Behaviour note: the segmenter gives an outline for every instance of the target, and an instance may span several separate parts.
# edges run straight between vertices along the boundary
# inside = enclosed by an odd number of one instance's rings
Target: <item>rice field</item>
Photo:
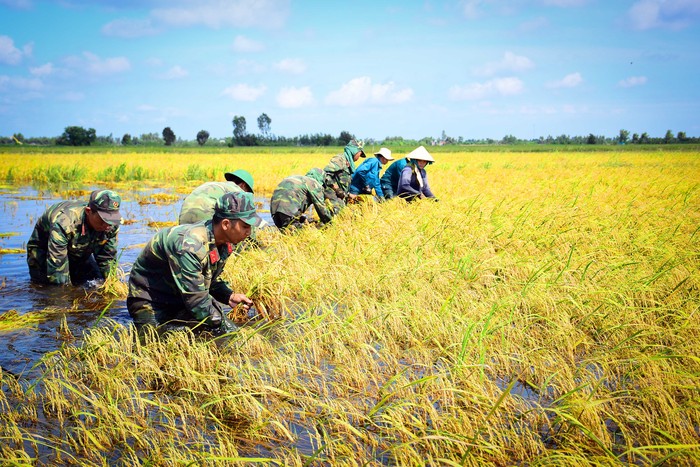
[[[56,330],[64,344],[40,360],[41,376],[32,380],[3,372],[0,399],[0,463],[4,465],[404,465],[700,465],[700,150],[685,151],[517,152],[433,152],[437,162],[427,168],[430,184],[440,201],[408,204],[398,200],[349,206],[328,226],[285,235],[271,229],[258,232],[262,247],[229,259],[225,274],[235,290],[247,293],[274,318],[243,323],[238,334],[210,340],[185,334],[139,342],[132,327],[110,320],[107,310],[98,325],[80,331],[63,326]],[[225,171],[243,167],[255,176],[256,192],[269,196],[281,178],[324,166],[334,152],[282,152],[195,154],[65,154],[45,155],[0,153],[0,176],[7,184],[52,183],[98,183],[117,188],[131,184],[167,184],[185,189],[209,180],[221,180]],[[126,293],[121,284],[109,284],[109,294],[123,301]]]

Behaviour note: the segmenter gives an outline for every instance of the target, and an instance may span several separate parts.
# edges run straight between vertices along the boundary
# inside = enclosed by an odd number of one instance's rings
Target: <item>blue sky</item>
[[[668,129],[699,137],[700,131],[700,0],[487,0],[417,1],[167,0],[0,0],[0,135],[57,136],[70,124],[96,129],[98,135],[159,133],[169,125],[178,137],[191,140],[204,128],[214,137],[232,136],[232,117],[245,116],[249,132],[258,133],[257,117],[264,112],[271,118],[271,133],[286,136],[347,131],[363,138],[441,136],[499,139],[508,134],[523,138],[565,134],[617,136],[620,129],[662,137]]]

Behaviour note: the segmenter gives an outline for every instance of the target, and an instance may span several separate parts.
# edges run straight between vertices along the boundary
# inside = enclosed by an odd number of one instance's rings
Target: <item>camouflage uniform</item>
[[[184,199],[179,216],[179,224],[191,224],[211,219],[214,213],[214,209],[217,202],[223,194],[235,192],[244,192],[235,182],[228,181],[226,182],[210,182],[202,184],[196,188]]]
[[[31,278],[34,282],[62,285],[72,283],[77,285],[93,279],[105,278],[109,275],[112,264],[116,261],[118,224],[105,232],[97,232],[91,228],[86,217],[85,209],[88,203],[81,201],[64,201],[53,205],[39,218],[27,243],[27,261]],[[121,201],[114,192],[108,192],[117,196],[116,213]],[[98,191],[92,193],[104,193],[109,190]],[[95,209],[91,203],[91,209]]]
[[[128,304],[129,312],[137,325],[151,324],[155,326],[168,323],[175,325],[191,324],[213,316],[220,318],[220,306],[213,301],[227,303],[233,291],[221,277],[226,261],[233,251],[232,244],[215,245],[211,219],[205,222],[177,226],[161,230],[150,240],[135,262],[130,273]]]
[[[220,304],[227,304],[233,292],[229,285],[221,276],[227,260],[233,252],[233,244],[223,243],[217,247],[214,232],[214,221],[210,219],[204,222],[177,226],[161,230],[149,241],[136,260],[130,273],[127,307],[139,330],[148,325],[164,330],[185,326],[196,327],[203,321],[206,328],[214,330],[222,329],[228,322]],[[251,219],[259,220],[250,194],[241,192],[224,195],[216,206],[214,216],[232,219],[241,219],[252,225]],[[246,199],[232,206],[231,198]],[[228,215],[221,213],[221,209],[229,209]]]
[[[319,169],[313,169],[305,176],[293,175],[282,180],[273,193],[270,205],[270,210],[273,220],[278,228],[283,229],[289,226],[300,227],[305,221],[304,213],[312,204],[322,223],[330,223],[333,213],[326,205],[323,186],[323,172]]]
[[[363,151],[363,142],[353,140],[346,145],[342,154],[335,155],[324,169],[325,174],[324,183],[324,192],[325,196],[330,202],[334,209],[334,214],[337,214],[345,205],[345,201],[355,168],[354,155],[359,151]]]

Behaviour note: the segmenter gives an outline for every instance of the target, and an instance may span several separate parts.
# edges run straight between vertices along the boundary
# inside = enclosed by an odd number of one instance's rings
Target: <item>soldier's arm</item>
[[[218,301],[222,303],[228,304],[233,291],[230,286],[228,282],[222,278],[221,273],[224,269],[222,264],[216,276],[212,280],[210,287],[209,292],[212,297]]]
[[[51,226],[49,234],[47,252],[47,279],[51,284],[64,285],[70,283],[70,277],[68,255],[68,246],[69,240],[62,226],[58,221]]]
[[[203,265],[196,253],[189,251],[183,251],[178,255],[170,255],[168,259],[176,286],[181,294],[186,310],[190,311],[197,320],[202,320],[210,317],[213,310],[215,313],[214,305],[208,289],[205,286],[205,282],[203,274]]]
[[[117,240],[118,228],[113,231],[111,231],[107,234],[105,243],[96,247],[93,253],[96,261],[102,274],[103,278],[107,278],[110,273],[112,266],[112,264],[116,262],[117,250]]]
[[[332,217],[331,212],[327,208],[324,195],[322,186],[319,185],[319,189],[310,189],[309,192],[311,199],[313,205],[318,215],[321,222],[326,223],[330,222]]]

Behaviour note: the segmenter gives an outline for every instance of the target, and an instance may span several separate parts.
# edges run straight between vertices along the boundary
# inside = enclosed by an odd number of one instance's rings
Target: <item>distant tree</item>
[[[622,129],[619,131],[618,142],[622,144],[626,144],[629,138],[629,131]]]
[[[269,116],[265,113],[263,113],[257,118],[258,127],[265,138],[269,135],[270,129],[271,120]]]
[[[554,140],[554,144],[562,144],[566,145],[571,144],[571,139],[568,135],[564,134],[557,136]]]
[[[686,142],[688,141],[688,137],[687,137],[685,132],[681,131],[680,130],[677,134],[677,140],[682,143]]]
[[[25,142],[25,138],[22,133],[16,133],[12,135],[15,142],[18,142],[18,144],[22,144]]]
[[[201,130],[197,133],[196,137],[197,141],[200,146],[202,146],[206,143],[209,138],[210,134],[206,131],[205,130]]]
[[[234,139],[239,140],[243,138],[247,134],[246,127],[246,121],[245,117],[241,116],[234,116],[232,121],[233,127],[233,133]]]
[[[122,138],[121,140],[121,144],[124,145],[128,145],[132,144],[132,138],[130,134],[129,133],[125,133]]]
[[[339,142],[341,146],[346,146],[354,137],[352,134],[346,131],[341,131],[341,132],[338,138],[338,142]]]
[[[669,128],[666,133],[664,137],[664,143],[669,144],[674,142],[675,140],[674,136],[671,130]]]
[[[514,136],[510,134],[504,136],[501,142],[503,144],[507,144],[511,145],[517,143],[517,138]]]
[[[591,133],[590,133],[586,139],[586,144],[592,145],[596,144],[597,140],[596,136]]]
[[[640,137],[639,142],[641,144],[647,144],[651,141],[647,132],[643,132]]]
[[[64,133],[56,139],[56,144],[60,145],[83,146],[87,146],[96,141],[96,133],[95,129],[91,128],[87,130],[79,126],[70,126],[65,128]]]
[[[636,133],[635,132],[632,136],[631,144],[638,144],[639,142],[639,135]]]
[[[172,145],[172,143],[176,141],[176,136],[172,129],[169,127],[165,127],[162,132],[163,139],[164,141],[166,146],[168,146]]]

